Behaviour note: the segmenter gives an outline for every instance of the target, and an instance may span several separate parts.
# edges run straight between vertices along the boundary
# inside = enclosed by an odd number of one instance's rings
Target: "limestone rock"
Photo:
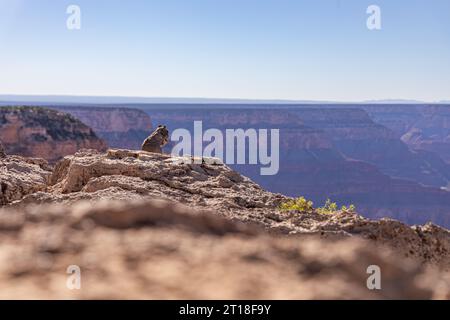
[[[49,182],[51,174],[51,169],[45,160],[41,159],[26,158],[17,156],[9,156],[7,157],[0,157],[0,205],[4,205],[21,199],[25,196],[40,191],[45,191]]]

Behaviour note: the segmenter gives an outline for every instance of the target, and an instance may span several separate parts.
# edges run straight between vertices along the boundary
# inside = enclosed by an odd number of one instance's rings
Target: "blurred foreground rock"
[[[135,200],[131,201],[106,201],[92,205],[88,202],[80,202],[71,207],[56,205],[5,210],[0,213],[0,298],[97,299],[113,298],[160,299],[331,299],[335,298],[372,299],[384,298],[429,299],[450,299],[449,274],[406,260],[389,250],[356,238],[335,241],[297,236],[284,237],[269,235],[262,230],[222,218],[212,213],[204,212],[164,200]],[[370,264],[381,267],[382,290],[368,290],[366,282],[369,275],[365,272]],[[65,286],[69,276],[66,271],[71,264],[81,267],[81,290],[70,290]]]

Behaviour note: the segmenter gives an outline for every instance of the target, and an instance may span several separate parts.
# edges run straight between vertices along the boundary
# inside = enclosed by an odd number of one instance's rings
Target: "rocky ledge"
[[[3,197],[5,206],[0,212],[0,261],[0,280],[8,296],[25,297],[71,298],[241,298],[450,298],[450,232],[433,224],[411,227],[391,219],[370,220],[351,212],[341,211],[331,214],[279,211],[278,206],[289,198],[268,192],[215,159],[206,159],[200,164],[193,164],[190,158],[174,158],[170,156],[130,150],[109,150],[106,154],[88,149],[62,159],[51,172],[44,161],[15,157],[1,158],[2,182],[14,185],[21,193],[16,196]],[[84,287],[78,292],[67,290],[65,269],[70,265],[78,265],[83,271]],[[369,291],[366,286],[367,268],[370,264],[380,266],[383,276],[383,290]]]
[[[51,168],[45,160],[34,158],[28,158],[17,156],[6,156],[3,152],[3,157],[0,155],[0,206],[10,203],[14,201],[20,200],[25,196],[40,191],[45,191],[50,181],[50,178],[52,174]]]

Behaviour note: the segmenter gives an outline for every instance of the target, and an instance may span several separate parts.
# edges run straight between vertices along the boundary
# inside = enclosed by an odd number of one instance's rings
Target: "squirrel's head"
[[[166,126],[164,125],[158,125],[156,132],[160,134],[162,136],[163,140],[163,146],[167,144],[169,140],[169,132]]]

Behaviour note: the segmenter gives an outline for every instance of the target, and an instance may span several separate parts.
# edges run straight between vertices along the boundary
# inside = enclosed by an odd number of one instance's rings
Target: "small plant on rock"
[[[356,210],[356,206],[352,204],[347,207],[348,206],[342,206],[341,211],[350,212],[355,212]]]
[[[338,208],[336,203],[331,201],[330,199],[327,199],[323,207],[317,208],[317,212],[320,214],[332,214],[338,211]]]
[[[280,205],[280,209],[284,211],[293,211],[310,212],[314,210],[313,206],[313,202],[308,200],[303,197],[301,197],[285,202]]]
[[[333,202],[329,199],[327,199],[323,207],[315,209],[312,201],[308,200],[304,197],[299,197],[282,203],[279,207],[280,210],[285,211],[313,212],[317,212],[319,214],[325,214],[329,215],[339,212],[337,211],[350,212],[356,212],[356,207],[352,204],[348,206],[342,206],[340,210],[338,208],[337,203]]]

